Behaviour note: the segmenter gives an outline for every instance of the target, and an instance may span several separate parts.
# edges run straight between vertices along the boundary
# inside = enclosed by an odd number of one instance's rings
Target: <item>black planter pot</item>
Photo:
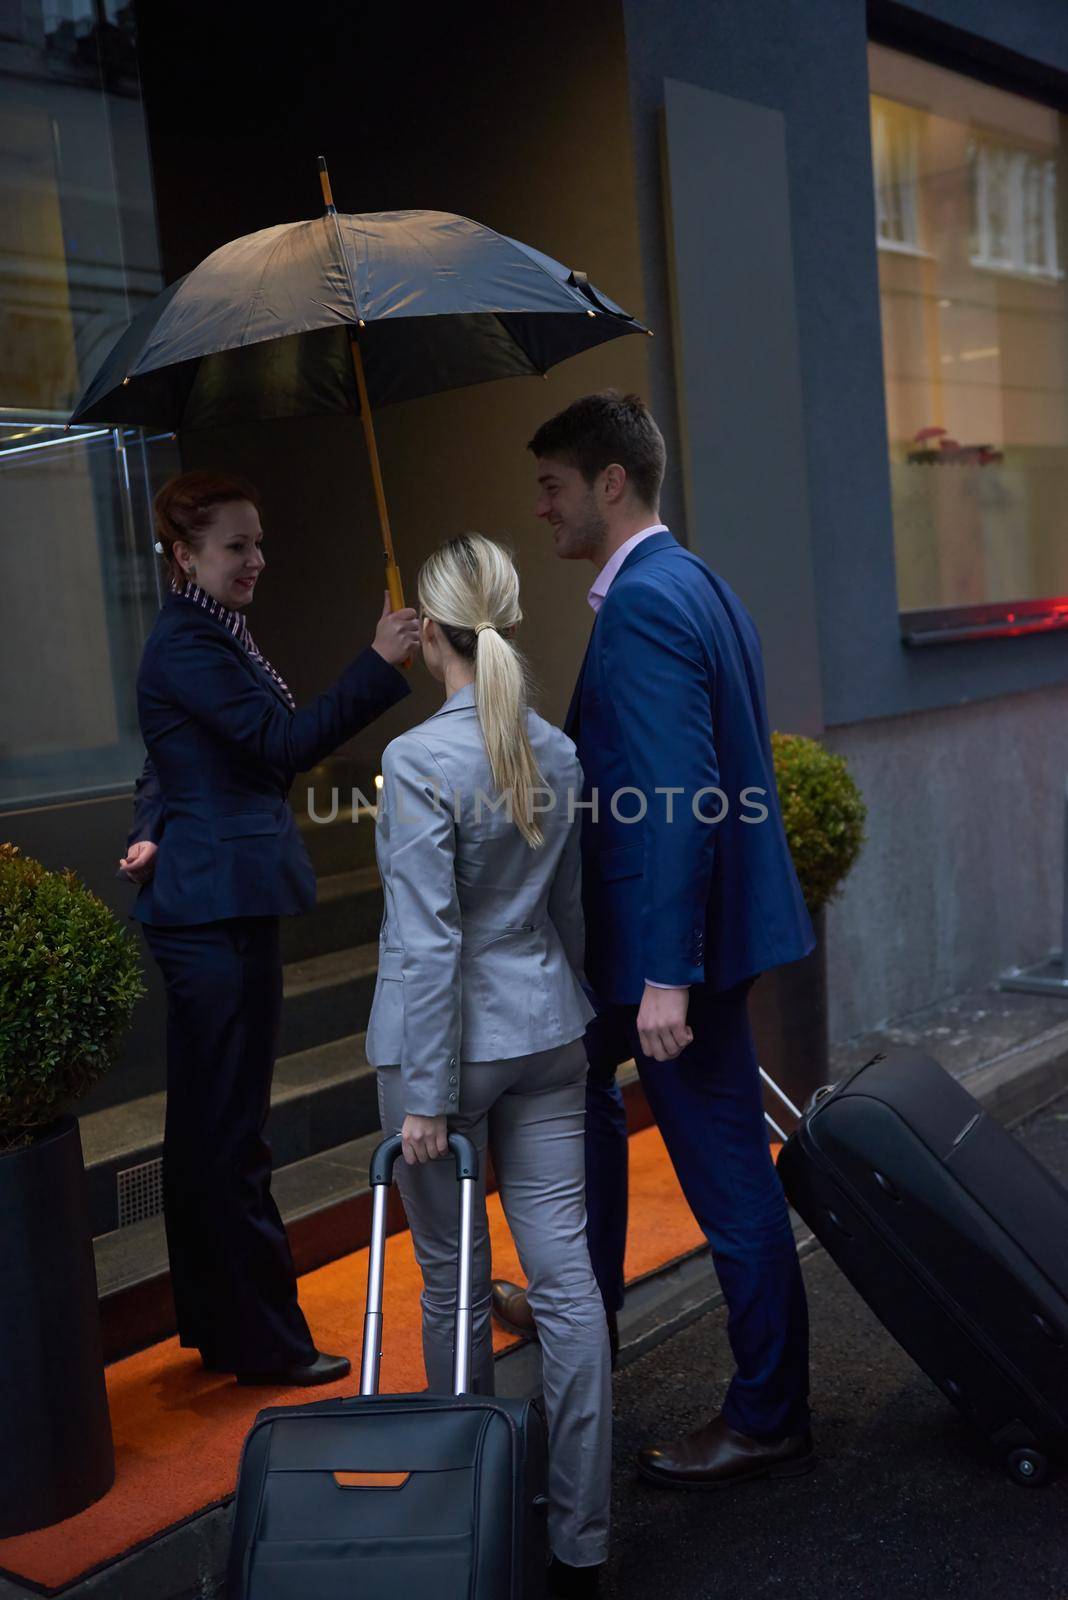
[[[80,1512],[107,1492],[114,1480],[114,1457],[104,1377],[96,1282],[82,1152],[77,1120],[65,1115],[28,1146],[0,1156],[0,1538],[45,1527]]]
[[[814,952],[802,960],[767,972],[758,979],[750,993],[749,1014],[759,1063],[801,1110],[811,1094],[828,1080],[827,980],[823,912],[812,918],[817,940]],[[765,1088],[765,1107],[785,1133],[792,1133],[795,1120],[773,1093]]]

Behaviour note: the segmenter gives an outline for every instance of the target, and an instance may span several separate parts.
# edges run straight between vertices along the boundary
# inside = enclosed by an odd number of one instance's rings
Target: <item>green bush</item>
[[[807,907],[813,915],[834,897],[856,861],[865,838],[866,807],[844,759],[806,736],[772,733],[772,748],[779,798],[787,838]]]
[[[69,871],[51,872],[9,843],[0,844],[0,1151],[29,1142],[37,1131],[52,1121],[66,1104],[86,1092],[113,1062],[136,1001],[144,991],[137,947],[109,909]]]

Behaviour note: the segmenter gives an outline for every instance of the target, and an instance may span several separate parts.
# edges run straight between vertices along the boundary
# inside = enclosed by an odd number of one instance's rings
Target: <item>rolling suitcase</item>
[[[875,1058],[832,1089],[819,1092],[779,1155],[778,1167],[788,1198],[887,1329],[1002,1458],[1015,1482],[1035,1485],[1046,1476],[1049,1455],[1063,1456],[1068,1448],[1068,1192],[933,1059],[904,1048]]]
[[[359,1398],[268,1409],[259,1413],[245,1442],[238,1478],[228,1579],[229,1600],[391,1600],[428,1592],[437,1600],[543,1600],[547,1564],[546,1435],[541,1413],[532,1402],[468,1394],[471,1340],[470,1285],[473,1195],[478,1155],[468,1138],[449,1135],[459,1181],[460,1222],[453,1396],[378,1395],[387,1196],[401,1137],[384,1140],[373,1154],[370,1175],[374,1203]]]

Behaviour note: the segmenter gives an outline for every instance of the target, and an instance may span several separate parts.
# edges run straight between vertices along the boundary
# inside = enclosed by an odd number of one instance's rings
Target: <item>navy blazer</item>
[[[335,683],[308,705],[292,710],[274,679],[216,619],[173,593],[165,600],[144,649],[137,682],[138,717],[149,760],[135,787],[135,814],[129,844],[148,838],[159,845],[154,876],[140,891],[132,915],[152,925],[178,926],[246,916],[286,915],[306,911],[315,904],[316,878],[287,797],[296,773],[308,770],[411,691],[405,676],[369,648],[348,665]]]
[[[810,952],[815,941],[782,826],[771,754],[760,643],[754,623],[728,585],[666,531],[645,538],[626,558],[599,610],[564,729],[575,741],[584,776],[587,808],[597,790],[597,812],[583,811],[583,895],[587,929],[587,976],[598,998],[613,1003],[638,1003],[647,978],[670,986],[704,983],[717,992]]]

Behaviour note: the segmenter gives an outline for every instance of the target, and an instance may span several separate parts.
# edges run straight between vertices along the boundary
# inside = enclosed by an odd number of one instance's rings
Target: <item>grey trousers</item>
[[[503,1207],[525,1274],[542,1347],[544,1396],[549,1430],[549,1532],[552,1551],[571,1566],[595,1565],[606,1558],[611,1480],[611,1405],[610,1360],[604,1305],[591,1269],[586,1238],[584,1143],[586,1055],[582,1038],[555,1049],[499,1062],[461,1063],[461,1112],[448,1118],[449,1129],[471,1137],[481,1156],[474,1211],[472,1388],[492,1394],[494,1381],[490,1311],[491,1262],[485,1199],[485,1155],[491,1149]],[[431,1392],[451,1392],[456,1280],[457,1186],[451,1157],[420,1165],[397,1164],[396,1173],[424,1283],[422,1299],[424,1357]],[[379,1107],[385,1133],[399,1132],[405,1116],[403,1082],[399,1066],[378,1068]]]

